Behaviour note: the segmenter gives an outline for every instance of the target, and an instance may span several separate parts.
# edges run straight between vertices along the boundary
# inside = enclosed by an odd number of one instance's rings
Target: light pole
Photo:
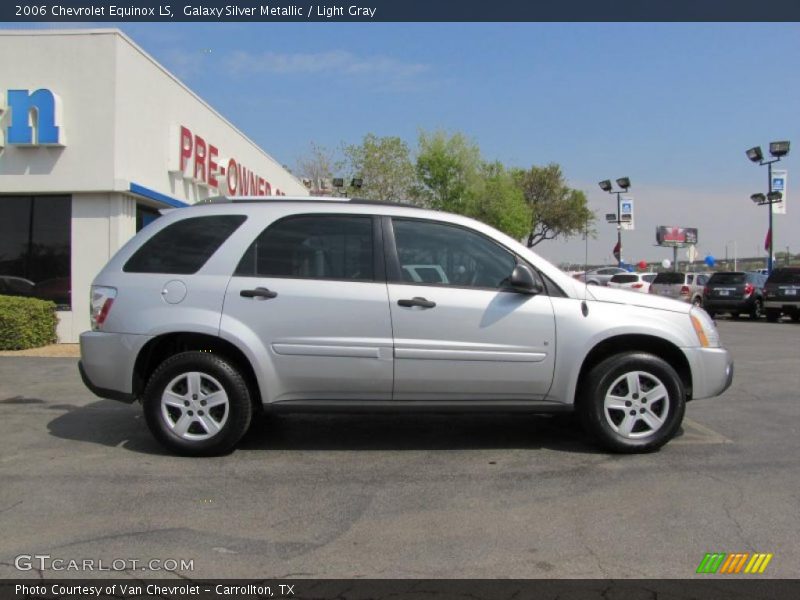
[[[779,161],[789,153],[790,143],[789,141],[770,142],[769,149],[770,153],[773,159],[765,161],[762,150],[760,146],[753,147],[745,152],[749,160],[762,166],[768,165],[768,192],[766,196],[763,194],[755,194],[751,195],[751,200],[759,205],[768,205],[768,214],[769,218],[768,233],[768,273],[771,274],[773,267],[773,247],[774,243],[773,228],[773,212],[772,205],[782,201],[782,193],[772,191],[772,164]]]
[[[617,195],[617,210],[615,219],[606,219],[611,223],[616,223],[617,229],[617,248],[619,253],[617,258],[618,262],[618,266],[622,266],[622,242],[621,233],[622,229],[621,210],[621,194],[626,193],[631,185],[629,177],[623,177],[616,180],[617,185],[622,189],[614,192],[613,186],[610,180],[603,180],[598,184],[601,189],[606,192]]]
[[[738,271],[737,258],[737,240],[727,240],[725,243],[725,259],[727,264],[728,258],[728,244],[733,241],[734,251],[734,271]]]

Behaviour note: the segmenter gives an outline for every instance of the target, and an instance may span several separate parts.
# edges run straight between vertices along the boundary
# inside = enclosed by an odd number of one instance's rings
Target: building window
[[[35,297],[55,302],[60,310],[71,310],[71,196],[0,196],[0,294]]]
[[[158,210],[142,204],[136,204],[136,232],[139,231],[150,223],[156,220],[160,215]]]

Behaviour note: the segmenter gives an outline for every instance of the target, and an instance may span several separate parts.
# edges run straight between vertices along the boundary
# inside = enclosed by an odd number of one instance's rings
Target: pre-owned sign
[[[285,195],[280,189],[274,188],[266,178],[253,172],[234,158],[222,158],[218,147],[199,135],[195,134],[186,126],[179,126],[173,135],[173,142],[177,148],[175,153],[170,153],[171,160],[170,171],[178,174],[199,184],[216,190],[223,195],[258,196]]]

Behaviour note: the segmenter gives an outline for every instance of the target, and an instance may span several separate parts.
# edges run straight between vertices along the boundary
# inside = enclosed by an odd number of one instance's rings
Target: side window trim
[[[239,260],[231,277],[241,277],[271,279],[285,279],[327,281],[335,281],[355,283],[386,283],[386,274],[383,239],[385,235],[381,228],[380,215],[357,213],[326,213],[312,212],[310,213],[295,213],[281,217],[268,225],[257,234],[247,247],[245,252]],[[239,268],[256,240],[269,230],[288,220],[308,217],[343,217],[370,218],[372,229],[373,277],[369,279],[345,279],[291,276],[284,275],[280,276],[239,273]]]

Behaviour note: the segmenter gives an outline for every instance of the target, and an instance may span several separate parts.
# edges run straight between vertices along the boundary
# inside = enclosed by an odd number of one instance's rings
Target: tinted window
[[[249,247],[236,270],[238,276],[282,277],[344,280],[374,280],[373,239],[372,217],[365,216],[310,215],[284,219],[268,227]]]
[[[69,309],[71,305],[71,196],[2,196],[0,200],[0,294],[31,296],[53,301],[62,309]]]
[[[768,283],[781,284],[800,284],[800,269],[775,269],[769,277]]]
[[[632,283],[638,281],[638,276],[631,274],[619,274],[613,276],[610,281],[614,283]]]
[[[198,271],[222,244],[247,218],[243,215],[214,215],[188,218],[171,224],[158,232],[140,247],[127,262],[123,268],[124,272],[147,273],[191,274]]]
[[[723,285],[733,285],[745,283],[745,274],[738,272],[719,272],[712,275],[712,276],[709,282],[710,285],[714,285],[718,284]]]
[[[482,236],[459,227],[423,221],[393,219],[394,233],[403,282],[412,283],[432,283],[464,287],[502,288],[516,265],[515,256],[497,244]]]
[[[662,272],[658,273],[653,282],[655,284],[683,284],[685,279],[684,273],[674,272]]]
[[[704,285],[708,283],[709,277],[709,276],[704,274],[701,274],[697,275],[697,282],[696,280],[697,285]]]
[[[644,274],[646,275],[642,275],[642,279],[648,283],[652,283],[656,277],[656,274]]]

